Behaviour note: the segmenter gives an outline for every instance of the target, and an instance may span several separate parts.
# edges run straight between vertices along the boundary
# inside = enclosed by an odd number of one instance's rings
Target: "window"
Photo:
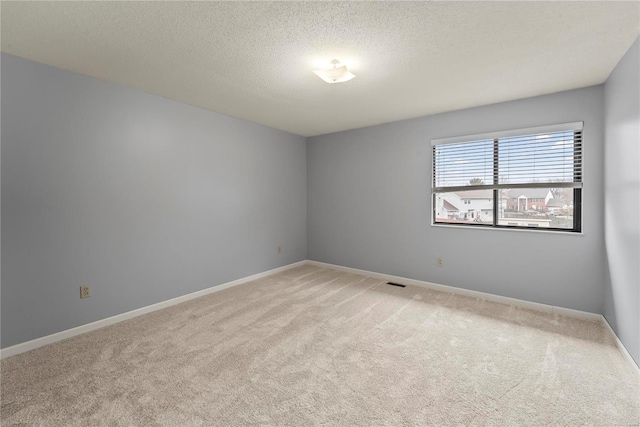
[[[433,166],[432,199],[434,224],[452,224],[468,226],[566,231],[581,232],[582,168],[582,136],[583,122],[565,124],[460,137],[432,140]],[[473,209],[463,208],[463,205],[472,205]]]

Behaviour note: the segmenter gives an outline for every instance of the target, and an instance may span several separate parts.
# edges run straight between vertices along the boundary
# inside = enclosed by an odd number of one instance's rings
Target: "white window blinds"
[[[582,188],[582,122],[565,124],[443,139],[433,140],[433,192],[455,191],[465,189],[492,189],[526,187],[532,188],[539,187],[565,187]]]

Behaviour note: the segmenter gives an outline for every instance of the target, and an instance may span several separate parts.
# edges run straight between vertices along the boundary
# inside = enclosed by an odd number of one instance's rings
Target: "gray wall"
[[[605,224],[606,248],[609,274],[606,281],[604,314],[636,362],[640,365],[640,42],[637,38],[635,42],[613,71],[605,85]]]
[[[297,136],[14,57],[2,53],[2,266],[1,347],[5,347],[307,258],[306,257],[306,140]],[[93,296],[85,300],[79,300],[79,285],[90,284]]]
[[[308,255],[310,259],[570,308],[601,313],[604,274],[603,197],[603,119],[604,91],[602,86],[571,91],[309,138],[307,144]],[[583,235],[557,234],[529,231],[472,229],[435,227],[430,225],[430,186],[431,168],[430,139],[568,122],[584,121],[584,150]],[[436,257],[443,257],[444,267],[436,267]]]

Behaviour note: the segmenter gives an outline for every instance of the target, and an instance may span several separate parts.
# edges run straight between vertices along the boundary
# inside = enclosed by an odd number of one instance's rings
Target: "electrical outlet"
[[[437,266],[439,267],[443,267],[444,265],[443,259],[441,258],[437,258]]]
[[[82,299],[90,297],[91,293],[90,288],[90,286],[81,286],[80,289],[80,298]]]

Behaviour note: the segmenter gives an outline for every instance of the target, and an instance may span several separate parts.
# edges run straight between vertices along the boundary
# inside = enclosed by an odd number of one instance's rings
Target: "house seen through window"
[[[546,230],[581,231],[582,153],[582,122],[462,137],[446,138],[432,141],[433,159],[433,180],[432,187],[433,223],[484,227],[537,229]]]

